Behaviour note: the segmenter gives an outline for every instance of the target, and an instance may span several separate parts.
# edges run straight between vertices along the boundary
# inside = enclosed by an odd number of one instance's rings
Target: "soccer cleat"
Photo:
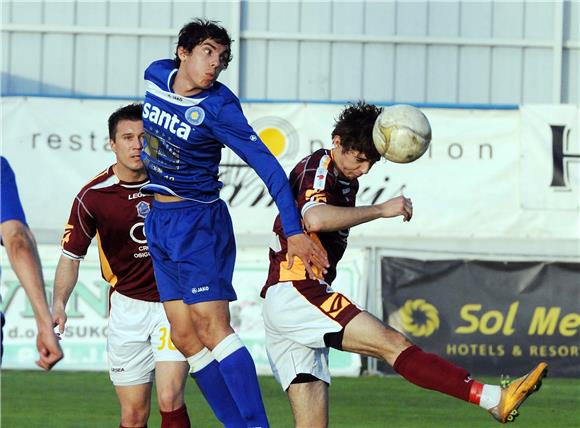
[[[508,385],[502,388],[500,401],[498,405],[488,410],[490,413],[499,423],[513,422],[519,414],[518,407],[525,401],[527,397],[540,388],[543,379],[547,373],[547,363],[541,362],[528,374],[513,381]]]

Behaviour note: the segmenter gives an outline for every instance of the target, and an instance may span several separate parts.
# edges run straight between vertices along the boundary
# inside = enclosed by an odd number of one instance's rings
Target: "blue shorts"
[[[225,202],[221,200],[208,204],[188,200],[177,202],[164,202],[153,201],[152,208],[145,220],[145,230],[161,301],[182,300],[187,304],[220,300],[232,301],[237,299],[232,282],[236,251],[232,222]]]

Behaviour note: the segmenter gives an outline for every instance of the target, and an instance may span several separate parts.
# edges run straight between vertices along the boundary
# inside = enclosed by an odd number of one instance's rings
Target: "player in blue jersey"
[[[212,356],[247,426],[268,426],[253,361],[248,351],[230,326],[229,301],[237,299],[232,280],[236,249],[231,219],[226,204],[218,196],[223,184],[217,179],[222,147],[227,146],[251,166],[265,183],[279,210],[289,249],[287,265],[304,264],[310,275],[314,275],[311,264],[323,270],[328,266],[327,258],[321,249],[304,234],[286,175],[277,161],[248,124],[237,97],[216,79],[231,60],[231,40],[226,30],[214,22],[195,19],[180,30],[175,59],[155,61],[145,71],[146,94],[144,105],[145,146],[142,156],[151,180],[143,189],[154,193],[154,202],[145,226],[159,292],[170,322],[173,343],[185,355],[193,368],[198,360]],[[210,385],[203,394],[221,394]],[[200,350],[196,346],[196,334],[206,348]]]
[[[16,184],[15,175],[8,162],[4,157],[0,157],[1,186],[0,209],[0,237],[2,244],[5,248],[11,265],[27,295],[31,303],[37,323],[38,332],[37,337],[37,347],[39,354],[39,360],[35,363],[45,370],[49,370],[64,357],[53,328],[52,318],[46,298],[42,270],[35,239],[27,225],[25,215],[20,201]],[[4,326],[4,316],[0,311],[1,325]]]

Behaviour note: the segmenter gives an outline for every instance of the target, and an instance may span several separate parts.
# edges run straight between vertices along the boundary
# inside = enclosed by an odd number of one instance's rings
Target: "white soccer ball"
[[[428,120],[424,114],[417,108],[409,105],[392,105],[394,106],[385,107],[376,120],[373,129],[373,142],[379,154],[390,161],[398,163],[406,163],[413,162],[424,154],[428,149],[431,138],[431,128]]]

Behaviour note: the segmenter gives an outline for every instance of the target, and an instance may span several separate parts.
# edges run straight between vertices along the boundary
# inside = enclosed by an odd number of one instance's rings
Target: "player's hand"
[[[382,204],[383,215],[382,216],[386,218],[395,217],[401,215],[403,216],[403,221],[410,221],[412,217],[413,213],[413,205],[411,199],[402,195],[391,199],[387,201]]]
[[[67,316],[65,311],[64,308],[59,307],[55,306],[52,311],[53,327],[58,327],[59,333],[60,336],[64,333],[65,325],[67,321]]]
[[[37,337],[37,348],[39,355],[39,360],[35,362],[38,366],[48,371],[57,363],[61,360],[64,356],[56,335],[51,327],[49,326],[44,328],[40,328]]]
[[[288,261],[288,269],[291,269],[294,262],[294,256],[299,257],[302,261],[310,278],[315,279],[322,279],[322,275],[327,272],[326,268],[328,268],[329,264],[327,256],[323,249],[309,237],[305,234],[298,234],[292,236],[287,239],[288,247],[287,253]],[[312,268],[313,265],[318,270],[319,274],[317,276]]]

